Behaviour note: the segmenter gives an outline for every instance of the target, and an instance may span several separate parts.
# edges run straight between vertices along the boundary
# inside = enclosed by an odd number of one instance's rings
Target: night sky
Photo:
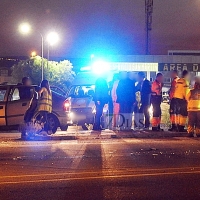
[[[51,50],[51,56],[64,57],[89,57],[91,53],[96,55],[117,54],[145,54],[145,25],[144,0],[0,0],[0,56],[24,56],[29,55],[32,50],[40,51],[40,38],[37,31],[39,31],[45,36],[51,30],[56,30],[60,35],[61,39],[60,43],[55,46]],[[151,54],[166,54],[168,50],[178,49],[187,50],[196,50],[200,49],[200,0],[154,0],[153,27],[151,41]],[[21,22],[29,22],[33,27],[32,34],[25,36],[21,35],[18,31],[18,26]]]

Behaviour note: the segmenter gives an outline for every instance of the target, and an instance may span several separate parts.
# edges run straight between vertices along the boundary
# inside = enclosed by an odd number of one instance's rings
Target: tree
[[[63,89],[67,89],[69,85],[73,80],[75,75],[72,64],[67,60],[62,61],[58,62],[54,61],[49,61],[46,59],[44,59],[44,79],[50,80],[49,81],[51,85],[60,87]],[[42,64],[42,59],[40,56],[36,56],[36,57],[25,60],[20,61],[20,62],[12,67],[12,81],[13,83],[17,83],[21,82],[21,79],[26,76],[30,77],[32,80],[33,84],[39,85],[41,81],[42,71],[41,73],[42,69],[41,62]]]

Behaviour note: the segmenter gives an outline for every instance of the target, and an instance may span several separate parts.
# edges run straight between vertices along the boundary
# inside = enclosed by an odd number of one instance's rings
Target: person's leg
[[[48,132],[48,112],[46,111],[40,111],[41,120],[40,118],[41,121],[44,125],[44,131]]]
[[[195,124],[196,118],[197,116],[195,112],[189,111],[188,114],[188,126],[187,130],[188,134],[189,137],[193,137],[195,129]]]
[[[177,130],[176,121],[176,106],[175,99],[172,99],[170,103],[170,115],[171,129],[170,127],[169,131],[176,131]]]
[[[145,105],[143,106],[143,110],[145,121],[145,128],[149,128],[150,126],[150,117],[149,110],[150,106],[149,105]]]
[[[174,106],[175,120],[176,131],[178,131],[179,124],[180,118],[179,120],[180,116],[180,107],[181,101],[178,99],[174,99]]]
[[[132,122],[133,112],[133,105],[131,103],[127,103],[127,119],[126,128],[127,130],[131,130],[132,126]]]
[[[126,107],[125,109],[125,103],[120,103],[119,106],[119,124],[120,130],[124,130],[125,118],[125,111]]]
[[[158,99],[158,104],[157,102],[158,106],[158,129],[161,130],[163,130],[160,128],[161,124],[161,118],[162,114],[161,107],[162,98],[161,95]]]
[[[138,118],[139,114],[139,109],[137,105],[134,107],[134,127],[136,130],[139,126],[139,116]]]
[[[119,115],[119,104],[118,103],[114,103],[114,109],[113,122],[113,127],[116,128],[117,127],[119,122],[118,123]]]
[[[182,132],[183,132],[186,124],[188,114],[187,109],[187,102],[185,100],[181,100],[180,112],[179,125],[179,131]]]
[[[153,110],[152,125],[152,131],[158,131],[159,119],[159,108],[158,101],[156,96],[152,96],[152,104]]]
[[[196,125],[195,132],[198,138],[199,136],[200,138],[200,111],[197,111],[196,114]],[[189,115],[188,113],[188,117],[189,119]]]
[[[96,112],[95,119],[94,130],[100,130],[101,128],[101,119],[103,112],[103,108],[104,106],[100,104],[101,105],[97,104],[96,105]]]
[[[100,105],[96,104],[96,112],[95,117],[94,130],[98,130],[100,127]]]
[[[113,122],[114,114],[114,105],[111,99],[108,104],[108,111],[109,109],[108,118],[108,122],[107,126],[111,131],[114,125],[114,120]]]

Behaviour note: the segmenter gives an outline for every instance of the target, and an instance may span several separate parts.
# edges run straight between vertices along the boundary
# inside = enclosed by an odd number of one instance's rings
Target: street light
[[[27,23],[22,23],[21,25],[20,23],[19,29],[20,33],[25,34],[29,34],[31,31],[31,26]]]
[[[47,40],[49,44],[49,45],[53,46],[54,45],[59,41],[59,37],[57,33],[55,32],[50,32],[47,36]]]
[[[44,78],[44,39],[43,35],[39,32],[38,32],[41,38],[41,51],[42,67],[42,81]],[[20,23],[19,29],[20,33],[25,34],[29,34],[31,31],[31,27],[29,23],[22,23],[21,25]]]
[[[37,55],[36,51],[32,51],[31,53],[31,57],[35,57]]]
[[[56,44],[57,42],[58,44],[59,39],[59,35],[55,32],[51,32],[47,35],[48,49],[48,59],[49,61],[50,53],[50,46],[52,46]]]

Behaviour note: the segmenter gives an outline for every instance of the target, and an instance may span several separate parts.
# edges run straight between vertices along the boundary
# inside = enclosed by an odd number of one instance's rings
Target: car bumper
[[[71,109],[71,113],[70,113],[73,124],[82,125],[86,124],[85,123],[89,124],[93,124],[94,122],[94,117],[95,115],[96,114],[92,113],[92,109]]]

